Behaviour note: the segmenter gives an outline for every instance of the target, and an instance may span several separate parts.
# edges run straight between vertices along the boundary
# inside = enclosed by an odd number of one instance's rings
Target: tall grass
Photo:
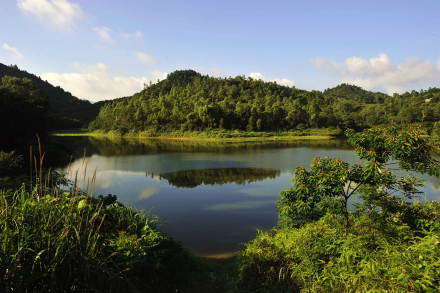
[[[91,196],[96,176],[95,169],[91,179],[87,178],[87,161],[84,156],[82,170],[71,170],[74,175],[71,181],[73,184],[61,186],[50,180],[50,169],[44,179],[42,166],[44,157],[40,150],[38,161],[30,152],[30,159],[34,166],[30,168],[31,188],[27,189],[24,185],[11,196],[4,192],[0,192],[0,270],[4,275],[0,280],[0,288],[4,288],[6,292],[174,292],[179,284],[178,272],[190,268],[193,264],[191,255],[180,243],[176,241],[163,229],[162,222],[155,216],[136,211],[117,202],[115,197],[110,196],[97,199]],[[171,278],[177,282],[172,284]]]

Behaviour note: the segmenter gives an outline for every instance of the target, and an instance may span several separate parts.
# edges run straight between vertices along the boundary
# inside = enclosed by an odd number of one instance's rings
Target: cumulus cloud
[[[24,57],[23,54],[20,53],[17,48],[9,46],[9,45],[5,43],[6,44],[3,44],[2,48],[4,48],[6,50],[13,52],[17,57],[22,58]]]
[[[24,13],[32,15],[38,18],[40,21],[47,22],[47,24],[60,29],[68,29],[72,27],[76,21],[86,17],[85,16],[79,5],[65,0],[17,0],[17,4],[20,10]]]
[[[249,76],[255,79],[260,79],[267,82],[275,82],[278,84],[286,86],[293,87],[294,85],[294,81],[285,78],[279,79],[281,78],[271,78],[265,77],[260,73],[251,72],[251,74],[249,74]]]
[[[149,73],[152,78],[152,80],[156,81],[158,80],[162,80],[167,78],[168,73],[163,73],[157,70],[153,71],[150,71]]]
[[[102,100],[112,99],[125,96],[130,96],[143,89],[144,83],[148,83],[149,80],[145,77],[135,77],[111,76],[110,71],[104,63],[97,63],[96,65],[86,66],[75,63],[72,67],[81,73],[45,73],[40,76],[55,86],[56,84],[79,98],[83,99],[87,99],[94,102]]]
[[[429,79],[434,77],[433,72],[433,65],[427,61],[420,61],[416,58],[410,58],[393,69],[369,76],[355,77],[349,77],[345,78],[340,82],[358,85],[368,90],[371,90],[376,88],[383,87],[388,91],[388,94],[392,94],[396,92],[400,93],[405,92],[405,84]]]
[[[347,58],[345,62],[350,72],[357,75],[372,74],[380,74],[393,69],[394,65],[390,58],[385,54],[379,54],[378,58],[372,58],[368,60],[364,59],[361,57],[355,57]]]
[[[401,93],[414,88],[414,85],[435,79],[434,68],[433,64],[428,61],[421,61],[417,58],[409,58],[402,63],[396,66],[387,55],[382,53],[375,58],[365,59],[361,57],[351,57],[346,59],[344,63],[339,63],[331,59],[317,58],[309,62],[318,70],[329,75],[338,76],[347,75],[338,83],[345,83],[357,85],[367,90],[386,90],[388,94]],[[439,67],[440,59],[437,63],[437,67]]]
[[[150,65],[157,64],[159,63],[157,59],[145,53],[136,51],[135,50],[134,54],[139,60],[145,63]]]

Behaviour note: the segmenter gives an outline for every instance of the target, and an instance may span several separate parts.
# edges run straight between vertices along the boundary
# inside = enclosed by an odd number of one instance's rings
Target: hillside
[[[112,131],[122,135],[128,133],[154,136],[160,132],[187,131],[201,131],[217,129],[256,131],[269,131],[314,128],[338,128],[343,129],[352,128],[360,130],[378,124],[394,124],[403,125],[416,122],[423,122],[426,133],[431,133],[434,123],[440,120],[440,89],[435,88],[390,96],[383,93],[374,93],[353,85],[342,84],[322,92],[313,90],[307,91],[241,76],[225,78],[218,78],[202,75],[192,70],[171,72],[167,78],[122,101],[116,101],[103,106],[98,116],[89,126],[89,130],[104,132]]]
[[[60,129],[81,127],[88,124],[91,121],[97,116],[102,105],[110,101],[103,101],[93,104],[87,100],[82,100],[74,96],[70,93],[58,86],[54,86],[48,82],[43,80],[34,74],[29,73],[25,70],[21,70],[15,65],[8,66],[0,63],[0,79],[4,76],[9,76],[21,78],[26,78],[30,79],[39,86],[44,93],[49,96],[49,100],[51,109],[48,114],[48,129]]]

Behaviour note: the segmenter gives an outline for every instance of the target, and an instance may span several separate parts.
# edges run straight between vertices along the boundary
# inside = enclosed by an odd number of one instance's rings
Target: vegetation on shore
[[[161,221],[152,215],[121,205],[114,196],[93,198],[92,194],[94,178],[86,182],[85,170],[69,182],[61,175],[42,168],[43,158],[67,159],[68,148],[50,141],[47,153],[39,147],[39,161],[31,152],[28,164],[22,146],[37,145],[32,139],[36,132],[45,137],[51,110],[48,96],[28,79],[3,77],[0,87],[0,133],[2,137],[0,144],[0,270],[4,272],[0,286],[10,292],[233,292],[374,292],[380,291],[435,292],[440,291],[440,201],[419,202],[417,189],[425,183],[413,176],[398,178],[392,172],[395,168],[440,177],[440,163],[431,158],[429,152],[440,146],[421,136],[429,134],[434,141],[440,141],[440,88],[389,97],[383,94],[366,92],[357,87],[343,85],[321,92],[308,92],[242,77],[223,79],[204,77],[192,71],[172,73],[166,80],[150,86],[134,97],[106,105],[87,131],[107,136],[97,145],[120,136],[186,138],[217,144],[232,141],[255,141],[271,139],[312,138],[326,133],[334,135],[349,127],[366,130],[357,134],[351,129],[345,132],[362,162],[352,167],[338,159],[315,158],[310,171],[298,166],[293,182],[294,188],[282,191],[279,206],[280,225],[270,231],[260,233],[232,258],[217,260],[195,257],[168,233]],[[350,210],[346,202],[355,193],[364,201]],[[185,178],[187,173],[166,174],[171,180]],[[193,186],[202,181],[201,177],[185,185]],[[394,122],[390,127],[369,126]],[[424,122],[419,125],[404,126],[413,121]],[[85,130],[77,131],[78,135],[85,135]]]
[[[206,131],[175,131],[158,133],[154,133],[146,131],[140,132],[134,132],[122,133],[118,131],[104,131],[96,130],[91,132],[86,129],[82,129],[74,129],[54,130],[49,132],[50,135],[55,136],[96,136],[117,137],[140,138],[178,139],[191,140],[209,140],[213,141],[217,140],[228,141],[250,141],[273,140],[304,140],[331,139],[341,135],[342,131],[339,129],[306,129],[302,131],[297,130],[293,131],[269,131],[265,132],[261,131],[248,131],[217,129]]]
[[[255,239],[246,244],[246,249],[229,258],[211,259],[194,256],[168,233],[160,220],[153,216],[121,205],[113,195],[95,198],[91,196],[95,174],[90,181],[79,182],[79,178],[84,178],[85,170],[62,189],[55,187],[47,175],[43,181],[42,168],[35,169],[33,186],[23,187],[12,194],[5,192],[0,193],[0,215],[2,247],[0,251],[0,268],[7,273],[0,283],[9,292],[120,292],[274,292],[386,292],[390,291],[417,292],[437,292],[440,288],[440,201],[419,202],[416,188],[424,183],[413,176],[398,178],[390,171],[398,166],[404,170],[440,176],[440,163],[428,155],[433,145],[429,140],[421,140],[421,125],[413,125],[406,129],[375,127],[358,134],[348,131],[349,141],[365,164],[350,166],[338,159],[315,158],[310,172],[298,166],[293,182],[294,188],[281,192],[279,203],[280,224],[270,232],[259,231]],[[363,201],[351,211],[346,204],[346,199],[357,192]]]
[[[6,274],[0,280],[0,286],[8,292],[173,292],[177,289],[185,288],[186,280],[180,271],[192,271],[196,265],[194,256],[168,233],[162,222],[155,216],[140,211],[136,211],[117,202],[116,196],[110,196],[95,198],[91,196],[96,176],[95,172],[90,180],[85,181],[88,161],[83,161],[84,168],[70,181],[64,179],[62,187],[48,175],[43,178],[42,164],[44,156],[40,154],[39,167],[35,166],[34,180],[28,189],[25,185],[13,193],[2,190],[0,194],[0,220],[1,226],[0,237],[2,244],[0,251],[0,269]]]
[[[244,292],[439,292],[440,285],[440,201],[420,202],[417,187],[422,187],[424,182],[411,175],[399,178],[392,171],[397,169],[440,177],[440,162],[430,157],[429,153],[433,145],[430,141],[420,139],[421,125],[412,125],[400,131],[391,126],[387,128],[376,127],[357,134],[352,131],[347,131],[349,142],[354,145],[361,162],[351,166],[337,158],[315,158],[309,172],[302,166],[297,167],[293,181],[294,188],[280,192],[282,196],[278,203],[280,221],[278,227],[268,232],[259,232],[256,239],[247,244],[246,250],[238,253],[239,271],[238,283]],[[347,205],[347,200],[354,194],[358,194],[363,203],[356,203],[352,211]]]
[[[104,105],[96,119],[89,124],[89,130],[120,135],[133,134],[143,134],[148,137],[188,131],[209,132],[226,130],[252,132],[291,131],[322,128],[344,130],[349,128],[360,130],[376,125],[384,125],[393,124],[401,128],[409,123],[422,122],[424,132],[429,135],[438,130],[439,125],[435,125],[440,119],[440,88],[434,88],[389,96],[382,93],[373,93],[356,86],[345,84],[323,91],[308,91],[242,76],[223,78],[204,76],[192,70],[171,72],[166,79],[145,87],[142,91],[128,98]]]
[[[48,97],[48,103],[50,104],[50,108],[48,112],[48,118],[46,122],[48,129],[62,129],[76,127],[80,127],[86,125],[96,117],[102,105],[106,103],[107,101],[92,104],[90,101],[77,98],[67,91],[58,86],[53,86],[48,82],[43,80],[39,77],[24,70],[19,69],[16,65],[12,65],[8,66],[0,63],[0,79],[6,76],[32,81],[35,85],[39,87],[44,94]]]

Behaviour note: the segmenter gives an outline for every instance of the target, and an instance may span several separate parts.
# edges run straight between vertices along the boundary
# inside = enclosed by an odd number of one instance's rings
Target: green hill
[[[15,65],[8,66],[0,63],[0,79],[4,76],[9,76],[21,78],[26,78],[30,79],[39,86],[44,93],[49,96],[49,100],[51,109],[48,114],[48,129],[54,129],[77,128],[87,124],[97,116],[102,105],[110,101],[103,101],[93,104],[89,101],[80,99],[74,96],[69,92],[58,86],[54,86],[48,82],[43,80],[34,74],[29,73],[25,70],[21,70]]]
[[[160,132],[191,131],[203,131],[217,129],[256,131],[271,131],[313,128],[338,128],[342,129],[353,128],[359,130],[378,124],[383,125],[392,124],[405,125],[409,123],[422,122],[427,133],[431,133],[435,123],[440,120],[440,89],[435,88],[390,96],[384,93],[367,91],[358,86],[343,84],[324,91],[308,91],[242,76],[223,78],[204,76],[192,70],[174,71],[164,80],[150,85],[140,92],[125,100],[109,103],[102,107],[98,116],[89,126],[89,130],[123,134],[128,133],[154,136]]]

